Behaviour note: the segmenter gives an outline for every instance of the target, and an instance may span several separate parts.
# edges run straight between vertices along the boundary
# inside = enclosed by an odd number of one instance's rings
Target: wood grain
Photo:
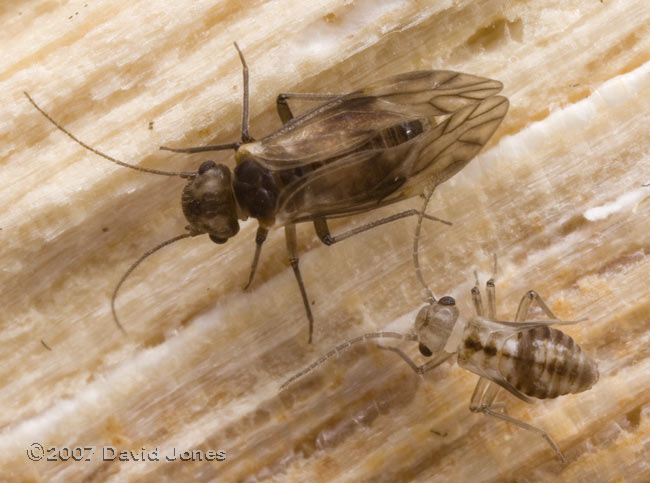
[[[650,422],[650,306],[646,282],[650,266],[650,189],[641,186],[650,180],[650,10],[625,0],[520,2],[508,1],[328,1],[317,2],[151,1],[71,2],[9,2],[0,8],[0,91],[5,95],[0,118],[0,308],[0,479],[7,481],[648,481]],[[528,405],[502,393],[511,415],[549,430],[569,461],[563,466],[540,437],[466,410],[476,377],[448,363],[419,379],[396,357],[369,344],[348,350],[278,394],[279,384],[344,340],[376,329],[408,332],[423,298],[411,262],[414,220],[407,220],[374,230],[332,247],[321,246],[309,225],[299,226],[301,264],[316,321],[313,346],[307,345],[307,323],[279,230],[270,234],[252,290],[242,292],[253,253],[255,222],[244,222],[240,235],[221,247],[202,237],[177,243],[143,263],[124,286],[116,306],[128,335],[119,333],[110,316],[109,296],[125,269],[151,246],[184,231],[179,195],[184,182],[119,168],[82,149],[45,120],[25,99],[23,90],[79,138],[117,158],[160,169],[193,170],[207,157],[158,152],[159,145],[182,146],[237,140],[241,113],[241,69],[232,41],[241,45],[251,71],[251,135],[258,137],[280,126],[274,103],[278,92],[346,92],[392,74],[419,69],[444,68],[499,79],[512,106],[486,150],[463,171],[436,190],[429,211],[454,225],[425,224],[422,241],[423,272],[436,295],[454,295],[462,311],[469,312],[474,269],[483,283],[492,273],[492,255],[498,255],[497,292],[500,317],[512,317],[525,290],[536,289],[561,319],[586,320],[565,330],[599,361],[600,382],[589,392]],[[225,462],[102,461],[102,446],[123,450],[160,449],[161,460],[173,450],[226,450]],[[29,461],[25,453],[33,441],[56,447],[97,446],[90,462]],[[334,233],[393,212],[420,206],[417,199],[333,224]],[[210,157],[233,165],[230,152]],[[416,347],[402,346],[416,358]]]

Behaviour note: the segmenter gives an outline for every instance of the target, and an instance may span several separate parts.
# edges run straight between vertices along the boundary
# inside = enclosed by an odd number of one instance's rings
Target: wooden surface
[[[304,2],[167,2],[137,1],[8,2],[0,8],[0,89],[4,99],[0,121],[0,409],[0,478],[4,481],[333,481],[648,481],[650,454],[650,305],[647,294],[650,245],[650,164],[650,10],[626,0],[541,2],[476,1]],[[204,237],[180,242],[149,258],[125,284],[116,305],[128,335],[119,333],[110,316],[109,295],[128,266],[151,246],[184,231],[179,195],[184,182],[119,168],[82,149],[46,121],[24,98],[24,90],[81,139],[117,158],[162,170],[195,169],[207,156],[159,153],[158,145],[184,146],[238,139],[241,110],[241,72],[233,41],[242,47],[251,71],[251,135],[259,137],[279,126],[274,103],[278,92],[345,92],[398,72],[435,68],[463,71],[503,81],[511,110],[485,151],[464,170],[436,191],[428,212],[453,222],[453,226],[425,224],[422,240],[424,274],[436,295],[453,295],[464,313],[471,313],[469,293],[476,269],[482,283],[491,275],[493,254],[498,256],[497,292],[500,317],[509,319],[526,289],[538,290],[561,319],[587,319],[565,330],[600,363],[599,384],[583,394],[528,405],[502,393],[511,415],[548,430],[569,460],[563,466],[539,437],[466,410],[477,377],[449,363],[419,378],[394,355],[366,344],[332,359],[279,395],[279,384],[342,341],[376,329],[408,331],[423,297],[410,261],[415,220],[403,220],[330,247],[321,246],[309,225],[299,225],[301,264],[315,319],[314,345],[307,345],[307,324],[280,230],[270,234],[252,290],[242,292],[253,253],[255,223],[249,220],[227,245],[217,246]],[[121,450],[160,449],[161,459],[177,450],[226,450],[225,462],[102,461],[101,449],[107,445]],[[46,447],[97,446],[91,462],[30,461],[25,452],[36,441]],[[421,203],[417,199],[333,224],[335,232]],[[217,153],[209,158],[232,164],[231,153]],[[416,348],[404,343],[403,348],[416,358]]]

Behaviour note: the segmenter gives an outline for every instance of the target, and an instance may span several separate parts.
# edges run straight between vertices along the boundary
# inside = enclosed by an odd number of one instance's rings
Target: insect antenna
[[[434,190],[432,189],[426,191],[424,195],[425,200],[423,206],[418,215],[418,218],[415,233],[413,249],[413,260],[416,274],[420,283],[423,287],[427,295],[426,302],[435,304],[436,300],[432,292],[423,277],[419,261],[419,244],[422,222],[424,218],[426,209],[431,198]]]
[[[178,171],[180,172],[166,171],[141,167],[124,162],[114,158],[90,146],[76,137],[55,120],[36,103],[26,91],[22,91],[32,105],[47,119],[59,130],[65,134],[78,144],[89,151],[110,161],[118,165],[128,168],[143,172],[167,176],[178,176],[182,178],[189,178],[194,177],[197,173]]]
[[[242,127],[241,139],[245,143],[255,140],[248,134],[249,124],[249,73],[247,64],[237,42],[233,43],[239,55],[243,68],[243,104]]]
[[[296,380],[304,376],[329,359],[337,355],[351,346],[358,343],[373,339],[390,338],[403,340],[416,341],[418,340],[416,334],[401,334],[393,332],[376,332],[372,333],[368,333],[346,341],[341,344],[299,372],[293,375],[281,385],[279,390],[282,391],[288,386]]]
[[[121,287],[130,274],[148,257],[157,251],[179,240],[199,235],[200,233],[183,233],[185,234],[178,235],[163,242],[149,250],[145,253],[131,265],[121,278],[114,290],[111,299],[111,309],[114,320],[118,328],[125,334],[127,333],[120,322],[115,309],[115,302],[119,291]]]

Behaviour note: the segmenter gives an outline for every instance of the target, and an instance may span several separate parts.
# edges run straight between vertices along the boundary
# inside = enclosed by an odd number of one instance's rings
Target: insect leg
[[[237,150],[242,144],[238,142],[234,142],[236,143],[231,143],[215,145],[210,145],[194,147],[186,148],[172,148],[164,146],[160,146],[159,149],[178,153],[190,153],[188,154],[203,152],[225,150],[230,149]]]
[[[480,377],[475,388],[470,400],[470,406],[469,408],[471,412],[479,412],[483,395],[486,389],[489,382],[486,378]]]
[[[477,283],[471,290],[472,299],[477,316],[481,317],[484,316],[484,312],[481,295],[480,290],[478,286],[478,280]]]
[[[487,302],[488,318],[494,320],[496,319],[496,294],[495,281],[497,266],[497,259],[495,254],[494,259],[494,274],[486,283],[486,291],[488,300]],[[484,316],[484,312],[479,285],[479,279],[476,271],[474,271],[475,279],[475,286],[471,289],[472,298],[476,312],[478,316]]]
[[[484,414],[492,416],[519,427],[537,434],[544,438],[554,451],[556,455],[561,461],[562,463],[566,463],[566,460],[558,446],[551,437],[547,431],[514,418],[510,416],[495,411],[488,407],[482,411]]]
[[[330,234],[326,219],[317,217],[314,221],[314,227],[317,234],[322,243],[326,245],[332,245],[355,235],[379,226],[404,218],[411,216],[419,215],[421,213],[414,209],[404,211],[369,223],[334,236]],[[452,223],[424,213],[424,218],[450,225]]]
[[[312,343],[313,325],[313,318],[310,307],[308,298],[299,268],[299,262],[297,244],[297,240],[295,224],[290,224],[285,226],[285,235],[289,260],[300,289],[303,302],[309,323],[309,336],[308,340],[310,344]]]
[[[412,359],[399,348],[391,346],[383,346],[378,344],[377,347],[383,350],[389,350],[399,355],[411,368],[416,374],[421,375],[433,369],[451,357],[453,353],[440,352],[431,360],[420,366],[417,366]]]
[[[528,313],[528,312],[533,300],[537,301],[540,307],[551,320],[552,321],[539,321],[531,322],[531,326],[554,325],[572,325],[584,321],[585,319],[570,321],[559,320],[553,313],[537,292],[530,290],[523,296],[516,314],[515,321],[517,323],[525,323]]]
[[[494,384],[490,384],[488,379],[481,377],[476,386],[470,401],[470,411],[475,412],[482,412],[482,407],[487,405],[493,409],[499,410],[507,414],[507,409],[504,403],[493,403],[500,387]]]
[[[279,116],[284,124],[286,123],[294,117],[287,101],[292,98],[297,99],[301,99],[311,101],[323,101],[332,99],[337,97],[341,97],[341,95],[335,94],[315,94],[305,93],[301,94],[291,93],[281,93],[277,96],[276,105]]]
[[[487,302],[488,310],[488,318],[493,320],[496,319],[496,293],[494,278],[490,278],[486,283]]]
[[[535,299],[540,307],[549,318],[554,319],[558,319],[553,313],[548,306],[537,292],[533,290],[529,290],[522,298],[518,308],[517,313],[515,319],[516,322],[520,322],[525,321],[532,302]]]
[[[504,408],[503,412],[496,411],[493,402],[499,389],[497,385],[490,383],[490,381],[481,377],[478,382],[470,402],[470,411],[475,412],[479,412],[491,416],[542,436],[552,448],[560,460],[565,464],[566,461],[562,453],[557,445],[546,431],[507,415]]]
[[[332,99],[341,96],[337,94],[304,94],[282,93],[278,95],[276,103],[279,116],[284,124],[294,117],[287,101],[291,98],[303,99],[313,101],[320,101]],[[236,150],[243,144],[239,142],[221,144],[186,148],[173,148],[162,146],[159,149],[179,153],[194,153],[232,149]],[[245,67],[244,74],[244,110],[242,122],[242,138],[243,142],[249,142],[253,140],[248,134],[248,74],[247,67]]]
[[[483,377],[480,377],[478,382],[471,397],[469,410],[472,412],[481,412],[484,407],[489,407],[494,400],[499,389],[499,387],[493,384],[490,384],[489,380]]]
[[[256,270],[260,256],[263,243],[266,239],[268,233],[268,229],[260,225],[258,227],[255,240],[256,246],[255,252],[250,272],[248,281],[243,290],[247,290],[250,286],[253,280]]]
[[[233,42],[242,63],[243,77],[243,105],[242,120],[241,137],[242,143],[237,142],[224,144],[185,148],[172,148],[161,146],[160,149],[179,153],[193,153],[231,149],[237,150],[242,144],[255,141],[249,134],[249,73],[247,64],[238,44]]]

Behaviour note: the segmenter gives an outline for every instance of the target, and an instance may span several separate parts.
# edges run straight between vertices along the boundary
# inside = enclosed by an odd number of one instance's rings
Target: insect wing
[[[409,158],[409,146],[402,145],[392,149],[354,152],[310,174],[306,179],[297,181],[280,192],[277,214],[279,221],[297,222],[310,220],[316,217],[327,217],[346,216],[370,210],[382,205],[382,199],[389,203],[393,201],[388,198],[406,181],[397,174],[401,164]]]
[[[446,115],[495,95],[502,89],[502,84],[498,81],[476,76],[449,71],[416,71],[395,76],[372,84],[366,88],[331,100],[291,120],[280,129],[259,141],[246,145],[246,151],[267,169],[276,170],[299,167],[318,162],[328,162],[358,149],[382,131],[403,123],[424,118]]]
[[[507,112],[509,100],[500,96],[493,96],[478,102],[468,105],[448,116],[438,125],[431,125],[419,135],[403,143],[387,148],[352,152],[316,169],[306,177],[297,180],[281,191],[278,201],[278,216],[281,221],[297,222],[320,217],[346,216],[386,205],[421,193],[425,186],[434,186],[447,180],[466,165],[490,138]],[[437,122],[435,117],[428,120],[429,124]]]
[[[500,96],[493,96],[475,104],[464,107],[447,118],[419,141],[420,149],[416,163],[412,166],[407,179],[402,197],[412,196],[420,193],[423,184],[434,187],[450,178],[464,167],[480,150],[487,142],[498,127],[508,110],[509,102],[507,98]]]
[[[437,70],[435,71],[416,71],[397,75],[370,85],[361,91],[365,95],[371,95],[398,105],[408,106],[406,114],[417,107],[424,109],[423,115],[429,113],[432,106],[435,110],[437,115],[448,114],[468,105],[498,94],[503,88],[502,82],[477,76],[451,71]]]

